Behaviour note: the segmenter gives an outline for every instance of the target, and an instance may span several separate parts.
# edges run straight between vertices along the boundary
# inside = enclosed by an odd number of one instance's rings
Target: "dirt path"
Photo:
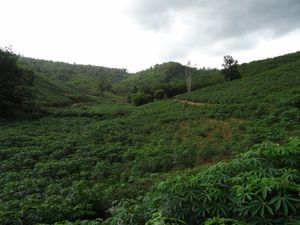
[[[197,106],[202,106],[213,105],[213,104],[202,102],[197,102],[186,100],[174,99],[174,101],[179,102],[185,104],[187,104]]]

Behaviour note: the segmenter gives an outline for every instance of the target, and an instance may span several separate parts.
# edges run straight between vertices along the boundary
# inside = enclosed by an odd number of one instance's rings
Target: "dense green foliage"
[[[162,73],[154,78],[155,68],[149,79],[149,86],[153,79],[153,95],[148,96],[152,101],[154,96],[156,101],[137,107],[121,102],[123,100],[109,93],[102,97],[91,96],[83,89],[73,88],[73,78],[68,82],[47,75],[48,71],[55,71],[54,62],[52,70],[46,67],[50,62],[45,62],[45,69],[37,73],[36,85],[39,104],[47,106],[47,115],[32,121],[0,121],[0,225],[13,225],[51,224],[60,225],[131,225],[230,224],[299,224],[300,199],[299,194],[300,186],[300,142],[298,138],[290,138],[299,136],[300,59],[296,60],[280,60],[280,66],[252,74],[250,67],[243,65],[241,67],[247,68],[247,75],[242,73],[243,79],[225,82],[219,71],[206,70],[206,75],[199,70],[199,80],[209,77],[211,81],[203,81],[201,90],[159,101],[168,93],[167,89],[156,86],[155,81],[165,74],[181,77],[181,66],[177,65],[172,73]],[[143,105],[149,93],[140,90],[137,85],[131,100]],[[122,86],[127,79],[145,79],[129,77],[112,87]],[[177,79],[173,82],[161,82],[165,87],[174,85]],[[265,63],[252,64],[252,69],[257,72],[257,66]],[[166,65],[156,66],[157,72]],[[61,66],[73,68],[70,64]],[[272,68],[266,65],[262,68]]]
[[[108,77],[106,76],[101,76],[100,78],[99,76],[98,83],[97,93],[100,95],[104,95],[106,92],[111,91],[112,85],[112,84]]]
[[[152,97],[145,103],[162,97],[155,96],[157,91],[161,90],[165,93],[165,97],[171,97],[186,92],[185,75],[185,67],[178,63],[171,62],[155,66],[147,70],[132,74],[127,73],[125,69],[115,69],[96,66],[72,64],[27,58],[23,57],[19,57],[19,63],[23,68],[33,70],[36,76],[36,100],[40,106],[66,106],[78,102],[92,102],[96,100],[89,95],[103,96],[106,93],[111,92],[124,95],[140,96],[135,93],[140,92]],[[192,78],[192,90],[223,82],[222,76],[218,70],[214,69],[205,69],[193,69]],[[129,100],[133,97],[129,96]]]
[[[8,49],[4,50],[0,49],[0,117],[10,118],[14,117],[19,113],[30,112],[34,110],[33,89],[34,79],[34,75],[31,71],[20,68],[17,64],[18,57]]]
[[[136,106],[138,106],[146,104],[153,101],[153,99],[151,95],[149,94],[147,94],[143,92],[139,91],[139,92],[131,94],[128,97],[128,103],[130,103]]]
[[[35,74],[45,76],[53,79],[57,81],[62,81],[63,84],[80,92],[87,94],[96,94],[98,89],[98,80],[104,76],[108,78],[110,82],[117,82],[125,78],[127,74],[126,69],[114,69],[110,68],[87,65],[67,64],[69,63],[56,62],[44,60],[40,60],[28,58],[20,57],[20,63],[23,67],[28,68],[35,72]]]
[[[238,70],[238,61],[233,59],[233,57],[229,55],[225,55],[227,56],[224,56],[224,64],[222,64],[223,68],[221,71],[224,76],[225,80],[230,81],[241,78],[241,76]]]
[[[239,134],[243,123],[234,120],[224,121],[208,120],[202,117],[201,110],[190,106],[183,108],[181,104],[171,101],[162,101],[136,108],[132,107],[115,105],[115,110],[111,105],[95,107],[91,105],[81,106],[77,108],[63,109],[49,117],[35,121],[2,124],[0,133],[1,141],[1,172],[0,179],[1,195],[0,224],[19,224],[19,220],[26,224],[33,224],[39,222],[49,223],[64,219],[73,220],[82,218],[101,217],[106,217],[112,202],[122,198],[136,198],[169,172],[197,166],[203,162],[217,160],[228,156],[239,149],[238,145],[247,146],[251,145],[244,135]]]
[[[141,91],[153,95],[156,90],[163,90],[169,98],[179,94],[183,93],[187,91],[186,87],[185,74],[185,66],[178,63],[170,62],[159,65],[154,66],[149,69],[130,75],[119,83],[114,86],[115,90],[122,93]],[[222,76],[218,70],[214,69],[202,69],[198,70],[194,68],[192,71],[192,90],[204,87],[218,83],[223,82]]]
[[[269,122],[274,123],[278,122],[275,118],[282,120],[282,126],[292,126],[295,124],[299,123],[299,113],[300,90],[300,78],[299,74],[300,68],[300,60],[296,62],[287,64],[272,70],[228,83],[214,85],[189,94],[178,96],[179,99],[187,99],[193,101],[214,104],[216,113],[225,118],[228,116],[233,116],[246,119],[257,118],[264,118],[271,117]],[[286,118],[287,114],[294,114],[289,116],[290,120]]]
[[[164,90],[160,89],[161,90],[156,90],[154,93],[154,99],[159,100],[166,98],[166,94]]]
[[[19,65],[23,68],[32,70],[35,74],[35,101],[38,106],[45,107],[69,106],[73,104],[91,102],[95,103],[99,102],[116,101],[122,100],[121,98],[110,93],[111,87],[113,82],[117,82],[123,79],[127,76],[126,70],[120,69],[114,69],[102,67],[86,65],[80,65],[57,62],[20,57],[19,58]]]
[[[160,224],[170,224],[170,220],[175,224],[231,224],[234,220],[238,224],[286,224],[296,220],[300,221],[299,213],[300,207],[300,175],[299,171],[300,159],[300,139],[293,139],[285,146],[281,146],[273,144],[265,144],[259,145],[229,161],[223,161],[213,166],[211,166],[197,173],[186,173],[175,176],[159,184],[142,199],[141,201],[118,205],[118,210],[114,210],[114,216],[123,221],[131,219],[131,223],[125,222],[120,224],[143,224],[140,222],[148,220],[148,224],[155,224],[154,219],[161,222]],[[222,219],[217,220],[212,218],[222,218],[229,218],[226,223],[222,223]],[[132,218],[128,218],[130,210],[133,210]]]

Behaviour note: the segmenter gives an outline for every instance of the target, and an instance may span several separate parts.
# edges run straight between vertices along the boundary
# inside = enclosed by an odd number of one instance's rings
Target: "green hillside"
[[[281,56],[262,60],[254,61],[249,63],[245,63],[241,65],[240,65],[239,69],[243,76],[249,76],[268,71],[279,67],[288,63],[292,63],[298,61],[299,61],[300,56],[300,52],[296,52],[294,53],[288,54]]]
[[[82,92],[68,86],[62,81],[58,81],[40,74],[35,76],[35,85],[34,83],[35,91],[35,103],[39,106],[43,107],[46,109],[49,107],[65,107],[70,106],[74,104],[93,104],[103,102],[101,103],[110,102],[120,102],[124,101],[124,97],[115,95],[112,93],[107,93],[103,96],[86,94],[85,92]]]
[[[46,102],[69,102],[75,96],[91,98],[96,101],[77,99],[70,105],[49,108],[49,114],[35,120],[0,121],[0,225],[31,225],[35,224],[76,225],[166,225],[259,224],[299,224],[300,198],[300,142],[299,138],[300,132],[300,58],[295,54],[244,64],[240,68],[242,79],[226,82],[218,70],[194,70],[194,78],[199,81],[200,90],[147,104],[138,107],[112,100],[118,98],[112,94],[99,98],[87,95],[85,89],[77,88],[74,81],[82,78],[70,72],[70,80],[65,81],[46,72],[55,70],[55,64],[52,69],[46,68],[41,72],[37,72],[37,83],[39,99]],[[126,92],[135,86],[156,89],[160,83],[173,84],[180,82],[184,85],[184,66],[174,63],[167,63],[115,81],[114,88],[118,88],[119,92]],[[273,65],[279,59],[280,63]]]
[[[189,100],[191,101],[209,103],[219,105],[226,108],[226,107],[240,109],[238,111],[228,113],[234,113],[238,116],[247,118],[253,116],[253,113],[260,111],[262,117],[274,110],[279,108],[291,106],[292,107],[299,107],[299,96],[300,78],[299,74],[300,68],[300,56],[298,61],[284,64],[276,68],[265,71],[248,77],[246,76],[242,79],[215,85],[194,92],[189,94],[178,96],[175,98]],[[249,108],[253,108],[251,113],[243,115],[238,115]],[[253,63],[253,68],[256,69],[257,65]]]
[[[35,59],[23,57],[19,57],[18,62],[21,68],[33,71],[35,75],[35,101],[38,106],[46,107],[61,106],[69,106],[76,103],[92,102],[123,101],[124,98],[110,93],[108,93],[104,96],[99,96],[97,90],[101,77],[106,76],[110,83],[118,82],[126,77],[126,71],[122,69],[113,69],[102,67],[87,65],[79,65]]]
[[[35,83],[36,91],[36,101],[38,105],[45,106],[62,106],[69,105],[84,98],[83,96],[69,87],[60,82],[54,80],[50,78],[43,75],[36,75]]]
[[[36,76],[37,86],[37,97],[39,104],[46,105],[67,105],[71,103],[89,101],[93,100],[86,95],[98,95],[98,86],[101,81],[100,77],[106,77],[113,87],[111,91],[119,95],[126,95],[135,90],[144,91],[153,95],[155,90],[162,89],[171,97],[175,95],[186,91],[185,70],[186,67],[178,63],[172,62],[157,65],[146,70],[133,74],[129,74],[123,69],[116,69],[87,65],[80,65],[21,57],[19,57],[19,63],[21,67],[28,69],[34,72]],[[196,89],[223,82],[222,76],[218,70],[212,69],[202,69],[198,70],[194,68],[192,71],[192,89]]]
[[[51,78],[62,83],[70,88],[83,93],[90,94],[96,94],[99,77],[106,76],[113,83],[118,82],[123,79],[127,76],[126,69],[115,69],[103,67],[88,65],[81,65],[58,62],[21,57],[19,60],[20,65],[24,67],[33,71],[37,75],[42,75],[45,77]]]
[[[165,89],[173,87],[177,88],[179,93],[182,93],[186,91],[185,76],[185,69],[186,67],[178,63],[172,62],[162,64],[153,66],[149,69],[135,73],[130,75],[119,83],[114,86],[115,90],[119,92],[124,93],[130,92],[136,89],[148,91],[153,91],[159,89]],[[202,69],[198,70],[194,68],[192,71],[192,89],[196,89],[214,84],[216,83],[223,82],[222,76],[218,70],[212,69]]]

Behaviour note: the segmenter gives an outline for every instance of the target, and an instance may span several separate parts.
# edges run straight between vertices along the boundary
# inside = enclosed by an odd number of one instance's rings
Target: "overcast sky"
[[[25,56],[81,64],[91,64],[110,67],[126,68],[130,71],[135,71],[147,68],[155,64],[170,61],[177,61],[185,64],[189,59],[199,67],[221,67],[223,54],[232,54],[240,63],[275,56],[300,50],[300,0],[0,0],[0,47],[12,45],[14,51]]]

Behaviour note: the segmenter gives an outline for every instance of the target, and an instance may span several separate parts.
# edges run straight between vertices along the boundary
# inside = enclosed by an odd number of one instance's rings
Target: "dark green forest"
[[[263,224],[296,225],[300,223],[300,52],[234,66],[235,72],[240,74],[239,79],[226,79],[221,70],[192,68],[192,93],[187,93],[185,75],[186,66],[173,62],[164,63],[136,73],[130,73],[125,69],[63,63],[22,57],[2,48],[0,57],[0,225],[209,225],[227,225],[232,224],[258,225]]]

